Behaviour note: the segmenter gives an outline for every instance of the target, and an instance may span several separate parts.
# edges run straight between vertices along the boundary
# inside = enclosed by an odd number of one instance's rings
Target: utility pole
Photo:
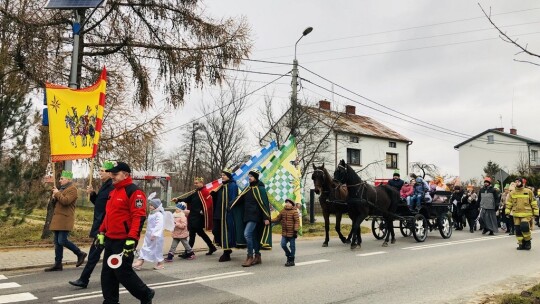
[[[292,88],[291,99],[291,118],[290,127],[291,131],[290,134],[296,137],[296,132],[298,121],[298,113],[297,115],[298,109],[297,95],[298,77],[298,62],[296,56],[297,45],[300,40],[305,36],[309,34],[313,29],[312,27],[308,27],[303,31],[302,35],[295,44],[294,56],[292,74],[292,80],[291,84]]]

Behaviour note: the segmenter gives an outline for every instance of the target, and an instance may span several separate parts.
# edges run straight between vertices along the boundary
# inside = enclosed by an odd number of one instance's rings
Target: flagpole
[[[88,184],[91,188],[92,186],[93,179],[94,165],[95,161],[94,163],[95,158],[91,158],[89,176],[89,182]],[[88,197],[89,199],[91,194],[89,192]]]

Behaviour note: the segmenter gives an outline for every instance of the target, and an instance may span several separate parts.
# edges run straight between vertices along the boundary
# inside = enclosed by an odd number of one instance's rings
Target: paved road
[[[149,264],[139,274],[156,292],[155,303],[399,303],[472,303],[479,295],[497,292],[515,285],[531,282],[540,275],[540,241],[535,244],[538,234],[534,231],[533,250],[526,252],[515,250],[515,238],[502,234],[494,236],[483,236],[479,233],[472,234],[456,230],[449,240],[442,239],[437,231],[432,231],[425,243],[416,243],[413,238],[398,237],[398,242],[384,249],[371,235],[365,235],[362,248],[352,251],[348,247],[333,240],[328,248],[321,248],[322,239],[298,241],[297,267],[283,268],[284,258],[280,248],[263,252],[263,265],[247,268],[239,267],[245,256],[243,251],[234,251],[232,262],[222,263],[216,262],[219,255],[205,256],[201,254],[193,261],[176,260],[161,271],[154,271]],[[81,270],[73,267],[67,267],[63,272],[47,273],[34,271],[27,273],[14,272],[3,273],[0,279],[0,303],[18,303],[16,294],[22,299],[27,296],[27,303],[102,303],[98,267],[88,289],[82,290],[69,286],[66,281],[77,278]],[[127,294],[122,294],[121,303],[135,303],[134,298]]]

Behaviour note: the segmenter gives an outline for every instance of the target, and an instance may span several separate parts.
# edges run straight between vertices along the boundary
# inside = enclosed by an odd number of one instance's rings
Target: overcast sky
[[[525,55],[514,55],[519,51],[516,47],[501,40],[475,1],[287,1],[281,0],[267,1],[213,0],[204,2],[205,13],[216,18],[245,16],[251,26],[254,48],[250,58],[288,63],[293,62],[294,44],[308,25],[315,29],[298,44],[297,55],[300,65],[357,94],[353,94],[335,85],[332,99],[332,84],[300,67],[300,76],[305,78],[298,97],[313,103],[325,98],[342,111],[347,104],[355,105],[357,114],[370,116],[411,139],[410,160],[436,164],[446,173],[458,175],[458,153],[453,146],[489,128],[504,127],[506,132],[512,126],[517,129],[518,134],[540,140],[538,112],[538,100],[540,96],[540,66],[513,61],[535,59]],[[540,53],[540,3],[536,1],[481,1],[482,6],[493,14],[494,21],[509,34],[531,50]],[[248,110],[242,121],[249,137],[252,151],[257,145],[256,133],[265,132],[259,124],[264,92],[273,93],[276,101],[275,107],[284,111],[289,102],[290,78],[286,77],[250,97]],[[168,123],[168,128],[180,125],[201,115],[200,104],[217,92],[217,88],[207,88],[203,91],[195,90],[187,97],[185,106],[177,111]],[[265,63],[245,62],[241,69],[269,73],[283,74],[290,70],[292,66]],[[255,89],[278,77],[247,73],[250,89]],[[164,149],[169,150],[181,144],[179,140],[181,131],[177,129],[163,136]],[[414,123],[383,114],[358,103],[402,117],[357,95],[411,116],[405,119]],[[418,119],[465,135],[455,136],[423,127]]]

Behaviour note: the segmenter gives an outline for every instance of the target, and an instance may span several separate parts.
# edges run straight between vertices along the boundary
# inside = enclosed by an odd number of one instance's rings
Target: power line
[[[404,39],[373,43],[359,45],[339,48],[321,50],[319,51],[307,52],[299,53],[299,55],[308,55],[344,50],[353,49],[366,47],[380,45],[395,43],[413,41],[433,38],[463,34],[485,31],[493,30],[493,26],[481,29],[471,30],[456,32],[441,34],[419,37]],[[501,26],[501,28],[505,28],[526,25],[540,23],[540,21],[531,22]],[[269,57],[266,59],[282,58],[289,57],[289,55]],[[273,63],[271,60],[266,62]]]
[[[479,19],[483,19],[486,17],[483,15],[481,16],[454,20],[437,23],[416,26],[398,29],[376,32],[358,35],[342,37],[338,38],[303,43],[303,45],[321,44],[322,43],[330,42],[349,39],[376,35],[409,30],[427,27],[456,23],[465,21],[469,21]],[[497,16],[501,15],[517,13],[529,11],[536,10],[540,9],[540,7],[533,8],[500,13],[496,14],[492,14],[491,16]],[[292,47],[292,45],[278,47],[259,50],[255,52],[261,52]]]
[[[195,118],[185,123],[166,130],[162,132],[155,134],[157,135],[161,135],[190,124],[198,120],[208,116],[224,108],[241,99],[245,98],[254,93],[266,87],[284,77],[291,73],[293,71],[289,71],[288,73],[282,74],[278,77],[262,86],[234,100],[221,106],[216,109],[197,118]]]
[[[316,73],[308,69],[301,65],[299,65],[307,71],[318,77],[352,94],[386,109],[394,112],[404,116],[421,122],[425,124],[451,132],[462,135],[470,137],[470,135],[464,133],[458,132],[442,127],[436,125],[411,116],[401,112],[388,107],[371,99],[352,91]]]
[[[461,138],[466,139],[472,138],[473,136],[463,133],[455,132],[451,130],[437,126],[436,127],[441,129],[436,129],[432,127],[417,123],[422,120],[420,120],[411,116],[407,116],[417,121],[412,121],[378,109],[358,101],[338,93],[332,92],[334,94],[338,96],[365,107],[375,111],[395,118],[430,130]],[[513,142],[503,141],[499,140],[495,142],[498,144],[512,146],[528,146],[523,144]],[[326,91],[331,92],[330,90],[305,78],[301,79],[309,83]],[[487,142],[489,141],[477,138],[478,141]],[[445,130],[449,130],[451,132],[443,131]]]

